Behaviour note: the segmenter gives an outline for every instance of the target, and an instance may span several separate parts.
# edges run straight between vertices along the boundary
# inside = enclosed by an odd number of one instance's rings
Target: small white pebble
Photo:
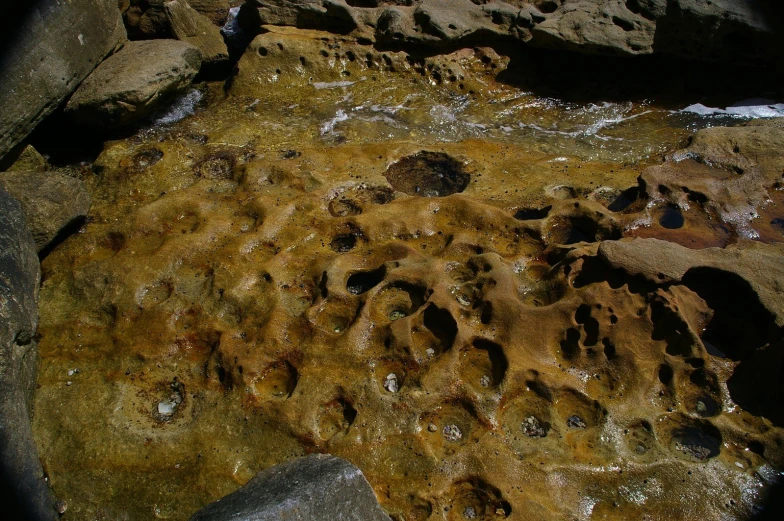
[[[485,375],[481,377],[480,382],[481,386],[485,387],[489,387],[492,381],[490,376],[489,375]]]
[[[739,468],[743,469],[744,467],[744,465],[740,462],[735,462],[735,465]]]
[[[426,351],[427,356],[429,357],[433,357],[435,354],[435,350],[432,348],[428,348]]]
[[[384,383],[384,387],[388,392],[392,393],[396,393],[399,389],[399,385],[396,373],[391,373],[386,376]]]

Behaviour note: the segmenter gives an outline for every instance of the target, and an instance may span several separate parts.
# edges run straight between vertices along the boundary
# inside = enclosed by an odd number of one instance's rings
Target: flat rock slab
[[[29,134],[36,125],[62,103],[100,62],[127,38],[115,0],[43,0],[36,2],[20,2],[18,6],[4,6],[3,16],[11,31],[1,35],[4,46],[0,67],[0,158],[7,154],[11,149]]]
[[[3,518],[36,521],[56,519],[53,500],[47,486],[32,433],[30,422],[30,406],[35,385],[38,356],[37,347],[33,338],[37,326],[38,316],[36,304],[40,270],[34,242],[26,227],[22,210],[18,202],[0,186],[0,455],[0,500],[3,506]]]
[[[258,474],[239,490],[207,506],[192,516],[190,521],[260,521],[287,520],[376,521],[389,521],[390,519],[379,506],[371,487],[359,469],[345,460],[329,455],[312,455],[268,468]]]
[[[0,185],[4,188],[21,203],[22,210],[39,252],[44,249],[71,223],[87,216],[91,203],[90,195],[80,180],[57,172],[0,172]]]
[[[120,127],[130,125],[148,117],[177,94],[186,89],[201,67],[201,52],[191,44],[175,40],[150,40],[152,41],[129,42],[123,49],[106,60],[81,84],[68,103],[65,110],[81,125],[97,127]]]

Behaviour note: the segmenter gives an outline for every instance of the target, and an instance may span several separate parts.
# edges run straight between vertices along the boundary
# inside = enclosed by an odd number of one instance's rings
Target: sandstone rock
[[[86,126],[103,127],[120,127],[135,123],[150,115],[177,94],[183,91],[198,72],[201,65],[200,51],[190,44],[174,40],[152,40],[128,43],[122,50],[105,61],[82,83],[69,101],[65,110],[77,122]]]
[[[221,27],[226,21],[229,12],[230,4],[229,0],[189,0],[188,3],[190,6],[201,14],[205,16],[214,24]]]
[[[81,181],[58,172],[8,172],[0,174],[0,185],[21,203],[22,210],[39,252],[48,247],[66,227],[80,218],[86,217],[90,207],[90,197]]]
[[[8,168],[7,171],[21,171],[44,172],[48,167],[47,160],[31,145],[26,145]],[[9,153],[9,157],[14,155]]]
[[[208,18],[190,7],[186,0],[173,0],[164,4],[167,17],[173,37],[197,47],[201,53],[202,59],[202,67],[207,73],[216,72],[228,65],[228,50],[218,26],[214,25]]]
[[[780,327],[784,325],[784,265],[781,261],[784,250],[783,244],[767,245],[758,242],[748,241],[724,249],[716,248],[694,250],[669,242],[656,239],[632,239],[634,240],[606,241],[601,244],[598,250],[598,256],[612,268],[621,269],[633,276],[641,276],[655,283],[674,283],[683,280],[690,271],[699,268],[709,268],[736,275],[748,284],[763,306],[774,315],[776,324]]]
[[[123,20],[125,24],[129,38],[133,40],[142,40],[162,38],[170,38],[171,34],[164,6],[165,0],[130,0],[130,4],[123,14]]]
[[[328,455],[312,455],[268,468],[260,473],[239,490],[207,506],[191,517],[191,521],[260,521],[286,519],[296,520],[327,519],[338,521],[389,521],[389,517],[382,511],[369,484],[359,469],[345,460]]]
[[[549,15],[532,29],[532,45],[590,53],[615,54],[649,54],[653,52],[654,35],[656,26],[655,22],[630,11],[622,1],[598,2],[594,0],[585,0],[574,2],[568,2]]]
[[[708,3],[696,0],[565,0],[486,2],[463,0],[422,0],[415,2],[400,2],[325,0],[250,0],[247,5],[255,7],[256,16],[243,18],[246,24],[265,25],[283,25],[328,31],[373,39],[379,42],[436,47],[451,47],[471,41],[505,41],[515,38],[532,46],[592,54],[629,55],[666,54],[701,60],[730,60],[745,64],[782,64],[781,58],[768,50],[780,47],[783,40],[777,16],[781,13],[751,0],[736,2],[725,1]]]
[[[8,38],[9,46],[3,50],[3,59],[0,65],[0,158],[5,155],[18,143],[46,116],[62,103],[106,55],[110,53],[124,41],[126,36],[116,3],[111,0],[75,0],[68,2],[45,0],[36,4],[35,8],[14,20],[15,25],[3,36]]]
[[[40,272],[34,241],[26,227],[22,210],[18,202],[0,186],[0,455],[0,499],[3,503],[4,515],[11,519],[27,519],[37,521],[52,521],[58,518],[53,507],[53,500],[47,486],[30,426],[30,416],[33,391],[35,387],[38,358],[37,346],[33,338],[37,327],[38,315],[36,304]]]

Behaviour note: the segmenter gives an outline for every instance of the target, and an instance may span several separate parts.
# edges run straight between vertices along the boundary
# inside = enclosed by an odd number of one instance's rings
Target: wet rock
[[[34,339],[38,318],[36,304],[40,274],[38,261],[32,236],[26,228],[22,210],[18,202],[0,186],[0,452],[3,456],[0,460],[0,499],[3,503],[4,515],[14,519],[49,520],[57,519],[53,500],[46,483],[31,429],[30,416],[38,362],[38,350]]]
[[[27,172],[12,172],[0,173],[0,186],[20,201],[27,224],[32,234],[39,252],[51,245],[61,232],[67,231],[69,226],[86,217],[91,203],[90,196],[81,181],[61,173],[52,171],[43,173]]]
[[[201,67],[200,51],[190,44],[174,40],[152,40],[139,42],[130,42],[120,51],[102,63],[79,87],[67,104],[65,111],[79,124],[96,127],[120,127],[135,123],[150,115],[175,96],[185,90]]]
[[[42,119],[55,110],[103,58],[115,50],[127,38],[115,3],[109,1],[77,0],[66,2],[45,0],[36,4],[35,11],[29,10],[14,21],[9,34],[4,34],[9,44],[3,51],[3,60],[0,66],[0,159],[4,156],[29,133]]]
[[[208,74],[219,74],[226,71],[228,64],[228,50],[218,27],[208,18],[189,6],[185,0],[174,0],[165,3],[164,6],[168,22],[169,22],[172,36],[178,40],[188,43],[198,48],[202,57],[202,70]]]
[[[205,507],[191,517],[189,521],[224,521],[229,519],[239,521],[257,521],[285,519],[299,520],[328,519],[339,521],[388,521],[389,517],[382,511],[369,484],[359,469],[342,459],[327,455],[313,455],[293,460],[266,469],[237,491]]]
[[[470,181],[470,175],[465,169],[462,163],[444,153],[423,151],[414,155],[405,157],[394,163],[387,169],[385,176],[394,189],[408,194],[423,197],[442,197],[461,192],[467,187]]]

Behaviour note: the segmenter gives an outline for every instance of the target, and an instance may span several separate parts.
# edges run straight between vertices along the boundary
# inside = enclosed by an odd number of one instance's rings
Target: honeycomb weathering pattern
[[[737,266],[770,266],[781,245],[743,242],[730,222],[718,226],[698,199],[680,208],[683,226],[668,228],[650,217],[674,202],[654,199],[636,180],[645,166],[557,157],[525,146],[478,138],[449,143],[430,138],[346,141],[292,121],[290,138],[280,139],[283,125],[254,110],[251,65],[302,67],[302,82],[274,94],[294,97],[284,109],[314,97],[306,63],[331,61],[296,37],[263,34],[240,65],[239,91],[183,123],[107,144],[89,179],[94,203],[89,223],[44,260],[40,336],[42,363],[35,417],[36,438],[55,494],[69,497],[69,516],[184,519],[207,502],[231,492],[265,467],[310,452],[326,452],[348,459],[363,471],[384,508],[396,519],[632,519],[743,518],[749,516],[782,458],[780,390],[781,328],[773,291],[763,294],[752,276]],[[458,193],[423,198],[396,190],[385,174],[392,165],[429,153],[471,175]],[[651,272],[660,258],[648,242],[630,237],[656,234],[696,249],[692,257],[682,252]],[[635,272],[628,264],[631,249],[650,262]],[[418,178],[439,173],[426,162],[415,169]],[[383,81],[397,81],[394,72],[371,69]],[[695,248],[733,243],[719,254]],[[600,244],[630,244],[629,251],[614,250]],[[267,64],[286,47],[295,53]],[[687,265],[681,274],[664,268]],[[766,374],[762,387],[753,376]]]

